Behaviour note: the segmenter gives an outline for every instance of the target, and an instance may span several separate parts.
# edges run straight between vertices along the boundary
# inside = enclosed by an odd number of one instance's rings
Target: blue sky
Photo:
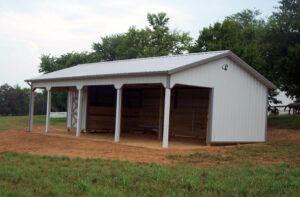
[[[66,0],[46,0],[42,1],[34,0],[0,0],[0,65],[1,69],[0,78],[0,84],[7,83],[11,85],[19,84],[23,87],[28,86],[23,80],[39,75],[38,70],[41,55],[45,54],[60,55],[67,52],[76,51],[86,51],[91,50],[92,43],[99,41],[101,37],[115,33],[125,32],[130,26],[134,25],[139,28],[143,27],[147,25],[146,15],[149,13],[166,12],[170,18],[170,28],[189,32],[193,38],[197,38],[200,29],[216,22],[221,22],[225,17],[248,8],[251,9],[255,8],[260,10],[262,14],[262,18],[269,16],[275,11],[274,7],[278,5],[277,1],[271,0],[229,0],[225,1],[217,0],[187,0],[183,1],[175,0],[155,0],[151,1],[145,0],[88,0],[82,1],[76,0],[72,1]]]

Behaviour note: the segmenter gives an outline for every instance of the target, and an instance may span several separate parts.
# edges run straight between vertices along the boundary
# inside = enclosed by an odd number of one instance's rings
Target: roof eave
[[[153,71],[149,72],[140,72],[132,73],[108,74],[96,75],[92,75],[73,77],[61,77],[55,78],[37,79],[29,79],[23,80],[26,82],[38,82],[53,81],[57,81],[76,80],[93,79],[99,78],[116,77],[120,77],[133,76],[137,76],[156,75],[168,75],[168,71]]]

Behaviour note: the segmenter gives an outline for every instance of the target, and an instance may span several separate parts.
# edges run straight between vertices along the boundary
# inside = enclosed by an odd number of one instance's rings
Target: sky
[[[40,75],[38,72],[38,66],[40,62],[40,57],[44,54],[50,54],[56,56],[69,52],[91,51],[92,42],[99,42],[101,37],[117,33],[126,32],[130,26],[135,26],[138,28],[142,28],[148,25],[146,18],[147,13],[151,13],[166,12],[170,20],[170,28],[188,32],[195,39],[197,38],[201,29],[217,22],[221,22],[225,17],[248,8],[260,10],[262,19],[270,16],[275,9],[274,7],[278,5],[277,0],[226,0],[186,0],[184,1],[176,0],[90,0],[78,1],[80,0],[9,0],[0,0],[0,85],[7,83],[13,86],[18,84],[22,87],[29,87],[23,80]]]

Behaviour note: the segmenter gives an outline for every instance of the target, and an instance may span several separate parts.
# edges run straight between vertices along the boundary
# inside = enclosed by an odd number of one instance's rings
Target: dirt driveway
[[[166,158],[166,155],[171,154],[187,154],[197,152],[195,151],[202,152],[217,153],[222,154],[225,150],[224,146],[193,146],[182,148],[178,148],[172,147],[168,149],[163,149],[156,146],[152,148],[148,146],[131,145],[111,142],[110,140],[96,140],[91,138],[83,137],[78,138],[73,135],[70,136],[66,135],[59,135],[54,132],[46,135],[43,131],[45,127],[41,127],[37,128],[35,132],[29,133],[22,130],[15,130],[5,131],[0,133],[0,152],[6,151],[25,152],[42,155],[55,155],[60,156],[64,155],[72,158],[76,157],[89,158],[100,158],[136,162],[149,163],[172,164],[173,160]],[[277,142],[293,142],[300,143],[300,132],[293,130],[271,130],[268,133],[268,141]],[[63,127],[56,126],[51,129],[62,129]]]

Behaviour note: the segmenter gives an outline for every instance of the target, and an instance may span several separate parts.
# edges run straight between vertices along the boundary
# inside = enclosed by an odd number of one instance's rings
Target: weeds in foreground
[[[184,165],[177,165],[170,167],[153,164],[147,165],[143,165],[135,163],[97,159],[82,159],[78,158],[72,159],[65,157],[39,156],[35,155],[6,152],[0,154],[0,196],[297,196],[300,191],[299,176],[300,178],[300,169],[289,164],[285,163],[267,166],[250,166],[246,164],[217,166],[206,168],[202,168]],[[199,153],[188,156],[192,158],[199,158]]]

